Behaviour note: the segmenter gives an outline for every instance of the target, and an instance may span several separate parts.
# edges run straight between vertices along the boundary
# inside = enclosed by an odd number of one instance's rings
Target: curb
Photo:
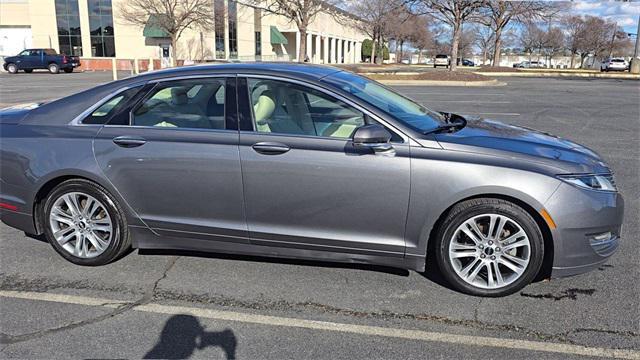
[[[421,86],[446,86],[469,87],[488,87],[503,86],[507,84],[504,82],[500,82],[494,79],[495,80],[479,81],[457,81],[435,80],[375,80],[381,83],[387,85]]]
[[[564,72],[566,73],[558,72],[474,72],[474,73],[487,76],[500,77],[502,76],[507,77],[572,77],[593,78],[616,79],[623,79],[640,80],[640,74],[621,74],[599,73],[578,73]]]

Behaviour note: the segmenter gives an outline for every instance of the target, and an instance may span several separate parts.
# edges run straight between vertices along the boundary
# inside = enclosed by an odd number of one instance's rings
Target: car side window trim
[[[238,92],[239,96],[238,103],[240,107],[240,113],[243,113],[240,123],[240,129],[241,133],[245,133],[266,134],[256,131],[253,115],[253,111],[250,106],[249,91],[247,80],[249,78],[264,79],[291,83],[309,88],[320,92],[332,98],[334,98],[363,113],[366,118],[372,119],[391,131],[401,138],[402,142],[397,142],[394,144],[409,144],[410,138],[401,131],[387,122],[366,109],[340,94],[332,92],[320,86],[303,81],[288,78],[257,74],[242,73],[237,75],[239,79],[238,84],[239,85]],[[337,141],[349,141],[350,139],[322,136],[295,134],[285,134],[269,133],[268,136],[280,136],[315,139],[329,139]],[[246,120],[247,116],[249,121]]]

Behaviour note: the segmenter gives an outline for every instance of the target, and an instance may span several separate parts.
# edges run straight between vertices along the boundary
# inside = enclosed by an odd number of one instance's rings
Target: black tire
[[[33,69],[24,69],[24,72],[27,73],[32,73],[33,71]]]
[[[62,70],[66,73],[71,73],[73,72],[73,68],[66,68]]]
[[[58,74],[60,69],[58,65],[54,63],[52,63],[48,65],[48,69],[51,74]]]
[[[82,179],[73,179],[61,183],[50,192],[45,200],[42,209],[41,224],[47,239],[52,246],[62,257],[71,262],[78,265],[89,266],[95,266],[104,265],[118,259],[130,249],[131,245],[131,241],[127,222],[122,209],[115,199],[102,187],[90,181]],[[56,200],[61,196],[71,192],[80,192],[91,196],[103,204],[110,217],[112,220],[113,234],[112,238],[106,249],[98,256],[91,258],[83,258],[73,255],[62,247],[55,239],[49,220],[49,216],[52,208]]]
[[[439,268],[443,276],[455,289],[471,295],[487,297],[498,297],[512,294],[520,290],[533,281],[541,268],[544,256],[544,243],[542,234],[536,222],[529,213],[517,205],[506,200],[491,198],[478,198],[465,201],[457,204],[450,210],[439,229],[435,245],[436,257]],[[468,219],[481,214],[499,214],[514,220],[525,232],[529,238],[530,246],[529,262],[523,273],[513,282],[500,288],[488,289],[469,284],[457,275],[449,258],[449,246],[458,227]]]
[[[8,64],[7,65],[7,71],[12,74],[16,74],[18,71],[18,66],[16,64],[10,63]]]
[[[436,68],[437,68],[437,65],[434,64],[433,67]]]

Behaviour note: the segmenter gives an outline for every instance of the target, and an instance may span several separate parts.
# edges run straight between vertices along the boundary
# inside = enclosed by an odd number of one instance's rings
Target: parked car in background
[[[598,154],[574,142],[537,131],[490,120],[431,110],[365,77],[331,67],[296,64],[250,63],[184,67],[153,72],[102,85],[46,104],[0,110],[0,220],[29,234],[43,235],[61,256],[78,265],[102,265],[118,259],[131,247],[206,251],[329,261],[368,263],[425,271],[427,255],[433,255],[444,277],[458,290],[480,296],[500,296],[514,293],[540,276],[569,276],[598,268],[618,247],[624,204],[608,166]]]
[[[27,73],[31,73],[35,69],[46,69],[53,74],[57,74],[61,70],[67,73],[70,73],[81,64],[78,56],[70,56],[62,54],[58,54],[54,49],[26,49],[17,55],[5,58],[3,68],[10,73],[14,74],[21,70]]]
[[[451,62],[451,61],[448,55],[443,54],[439,54],[435,56],[434,62],[433,65],[435,69],[439,66],[444,66],[448,68],[450,66]]]
[[[475,64],[472,60],[466,59],[462,59],[462,61],[459,57],[457,60],[457,64],[459,65],[462,64],[464,66],[475,66]]]
[[[513,64],[513,67],[516,68],[544,68],[545,66],[542,62],[534,61],[521,61],[523,62]]]
[[[629,67],[629,63],[623,58],[608,58],[610,59],[605,59],[601,64],[600,69],[601,73],[603,71],[609,72],[607,71],[626,71]]]

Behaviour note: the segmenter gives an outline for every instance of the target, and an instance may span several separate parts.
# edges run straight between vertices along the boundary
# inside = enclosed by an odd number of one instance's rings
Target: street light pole
[[[630,68],[630,72],[636,74],[640,73],[640,17],[639,15],[638,22],[638,28],[636,34],[636,41],[634,53],[634,56],[632,60]]]

